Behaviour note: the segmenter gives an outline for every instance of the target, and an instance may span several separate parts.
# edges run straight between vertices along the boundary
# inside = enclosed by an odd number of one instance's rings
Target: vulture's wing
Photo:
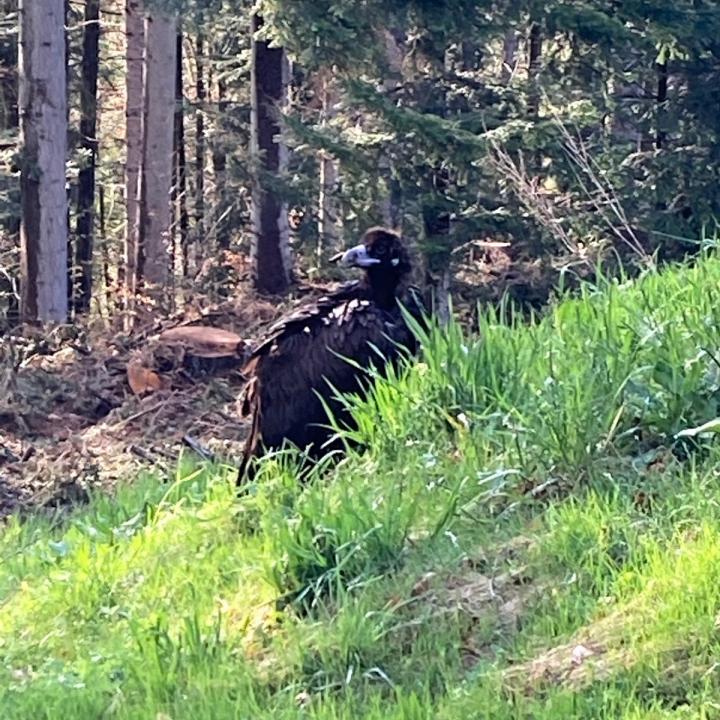
[[[243,406],[243,413],[252,413],[263,441],[267,446],[278,446],[286,436],[302,446],[308,440],[306,423],[323,422],[324,412],[315,390],[329,402],[333,392],[328,383],[341,392],[357,391],[364,374],[357,366],[367,368],[372,361],[377,367],[382,362],[378,352],[389,361],[397,357],[400,346],[410,346],[411,335],[399,312],[385,312],[367,299],[357,298],[336,302],[319,302],[294,314],[275,326],[269,337],[257,347],[245,369],[251,376]]]
[[[365,292],[358,281],[353,281],[342,286],[332,293],[318,298],[314,302],[304,305],[295,311],[281,318],[273,324],[252,351],[248,364],[250,364],[253,358],[265,355],[274,342],[283,337],[303,329],[308,323],[312,324],[316,320],[321,318],[343,302],[365,296]]]

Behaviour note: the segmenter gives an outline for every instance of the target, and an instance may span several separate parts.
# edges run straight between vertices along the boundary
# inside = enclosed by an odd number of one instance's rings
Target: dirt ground
[[[115,332],[105,324],[61,326],[47,336],[32,328],[20,328],[0,339],[0,517],[32,508],[52,508],[83,501],[91,487],[111,488],[118,482],[133,477],[143,467],[171,468],[183,450],[191,453],[193,444],[234,465],[239,458],[246,429],[234,406],[245,382],[239,370],[248,349],[262,328],[291,304],[250,298],[245,294],[228,301],[149,322],[130,333]],[[190,343],[168,343],[163,333],[170,328],[223,328],[223,339],[237,335],[238,345],[234,354],[226,341],[222,353],[199,351]]]

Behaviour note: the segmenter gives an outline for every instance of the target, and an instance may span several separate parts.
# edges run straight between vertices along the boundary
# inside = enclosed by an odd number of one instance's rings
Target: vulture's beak
[[[343,253],[339,253],[331,258],[329,262],[339,262],[344,265],[350,267],[359,267],[363,268],[372,266],[381,262],[380,260],[372,257],[368,254],[367,249],[362,243],[350,249]]]

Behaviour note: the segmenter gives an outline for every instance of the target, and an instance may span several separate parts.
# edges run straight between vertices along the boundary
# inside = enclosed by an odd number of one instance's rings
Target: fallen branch
[[[160,460],[152,455],[151,452],[135,444],[131,444],[128,449],[130,453],[154,465],[162,466],[163,464]]]
[[[128,424],[142,417],[147,414],[155,411],[161,408],[165,404],[166,400],[163,400],[150,407],[142,410],[116,423],[108,428],[108,432],[114,432],[123,428]]]
[[[217,460],[216,454],[202,446],[197,440],[188,435],[184,435],[182,439],[184,445],[188,446],[190,448],[199,456],[203,459],[214,464]]]

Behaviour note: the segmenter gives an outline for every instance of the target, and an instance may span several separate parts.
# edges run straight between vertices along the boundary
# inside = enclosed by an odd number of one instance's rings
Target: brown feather
[[[363,392],[369,377],[358,369],[380,364],[375,346],[389,362],[397,362],[400,352],[399,346],[415,351],[414,337],[405,323],[396,302],[380,304],[374,300],[378,293],[367,281],[350,283],[283,318],[272,326],[254,350],[242,371],[249,380],[240,403],[242,415],[252,415],[252,427],[246,443],[240,478],[251,472],[251,460],[266,449],[277,448],[287,441],[318,456],[332,436],[331,430],[320,426],[329,422],[318,393],[320,394],[340,421],[350,425],[351,419],[334,398],[329,383],[340,393]],[[347,362],[343,357],[351,359],[354,364]]]

